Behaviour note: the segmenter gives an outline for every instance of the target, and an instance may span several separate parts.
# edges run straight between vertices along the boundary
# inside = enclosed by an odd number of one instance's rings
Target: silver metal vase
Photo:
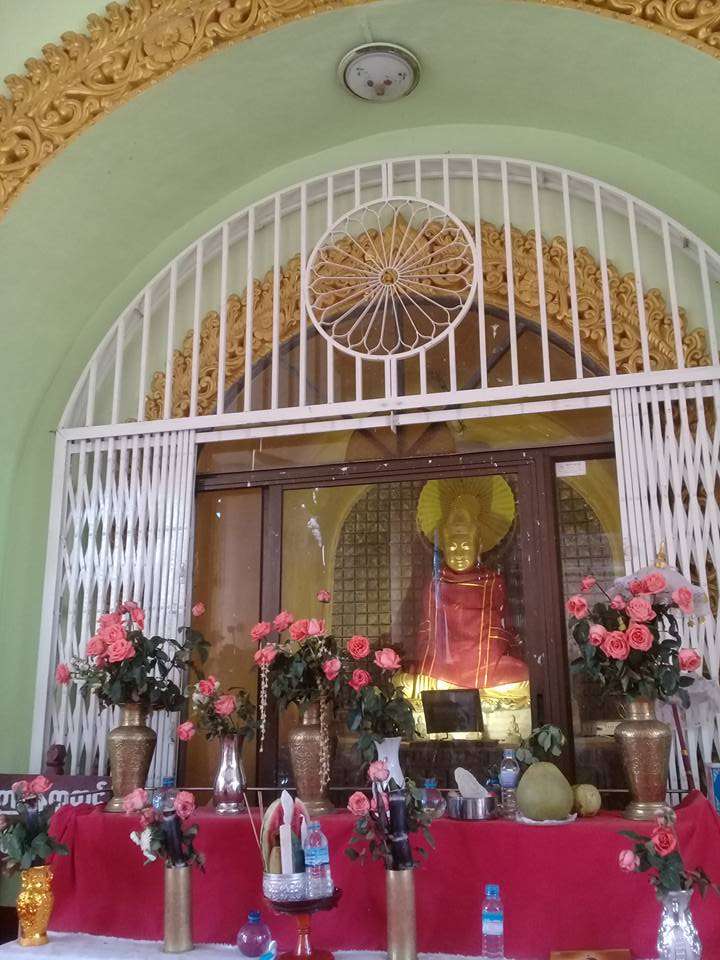
[[[692,891],[671,891],[662,897],[662,911],[657,943],[659,960],[701,960],[702,954],[701,942],[689,908]]]
[[[217,814],[233,815],[245,812],[246,808],[244,797],[246,786],[246,780],[242,764],[241,756],[243,737],[237,734],[223,736],[219,738],[219,750],[218,765],[213,788],[213,801]]]

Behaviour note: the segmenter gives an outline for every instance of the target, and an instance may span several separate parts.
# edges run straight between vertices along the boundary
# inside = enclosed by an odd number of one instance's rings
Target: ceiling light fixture
[[[420,65],[418,59],[411,51],[397,44],[373,42],[356,47],[346,53],[339,63],[338,70],[338,77],[347,90],[360,99],[372,102],[392,102],[410,94],[419,81]]]

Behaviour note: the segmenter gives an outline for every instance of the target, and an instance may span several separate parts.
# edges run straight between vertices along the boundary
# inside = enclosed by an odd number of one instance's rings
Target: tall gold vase
[[[163,952],[168,953],[183,953],[193,949],[192,934],[192,921],[191,868],[189,864],[166,865],[164,872],[164,937]]]
[[[388,960],[417,960],[414,869],[398,870],[386,869],[387,920],[387,948]]]
[[[290,732],[288,740],[291,761],[298,797],[306,806],[311,817],[315,817],[333,812],[335,808],[330,799],[327,786],[323,788],[321,778],[321,744],[322,740],[320,718],[320,703],[310,703],[301,716],[301,724]],[[329,733],[329,758],[331,761],[335,741],[334,736]]]
[[[29,868],[20,872],[20,891],[16,902],[20,931],[18,941],[20,945],[24,947],[44,945],[48,943],[47,929],[54,903],[52,885],[53,873],[49,866],[44,865]]]
[[[150,765],[155,748],[157,735],[147,724],[148,711],[146,707],[135,703],[128,703],[119,705],[119,724],[107,735],[107,740],[113,796],[106,808],[107,812],[123,812],[122,799],[135,789],[146,785]]]
[[[635,820],[653,820],[665,810],[669,761],[672,733],[668,725],[655,718],[655,701],[647,699],[638,699],[627,702],[625,719],[618,724],[615,731],[615,738],[620,750],[623,765],[630,793],[631,800],[625,810],[625,817]]]

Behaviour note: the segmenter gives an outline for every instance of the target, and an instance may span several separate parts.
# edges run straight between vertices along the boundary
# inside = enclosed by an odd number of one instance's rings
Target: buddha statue
[[[449,507],[436,526],[434,575],[425,595],[426,615],[421,624],[418,646],[417,673],[458,687],[483,690],[509,684],[528,683],[528,669],[524,662],[510,653],[517,640],[508,619],[506,582],[501,573],[481,563],[483,544],[481,539],[480,502],[473,494],[461,493],[450,502]],[[512,521],[511,513],[506,530]]]

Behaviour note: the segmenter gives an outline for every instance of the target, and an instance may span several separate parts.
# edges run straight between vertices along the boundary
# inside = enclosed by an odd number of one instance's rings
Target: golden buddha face
[[[465,498],[460,496],[452,506],[445,521],[441,527],[440,540],[445,562],[450,569],[459,573],[464,572],[472,568],[477,564],[482,547],[476,513],[472,510],[472,505],[462,502]]]

